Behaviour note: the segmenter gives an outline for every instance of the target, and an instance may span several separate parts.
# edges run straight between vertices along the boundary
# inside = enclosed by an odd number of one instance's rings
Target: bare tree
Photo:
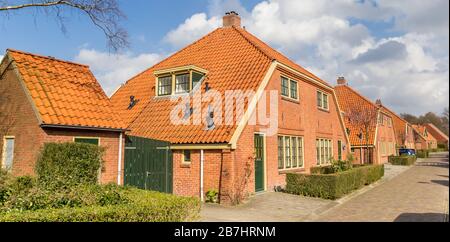
[[[374,128],[376,125],[378,114],[378,108],[365,109],[360,107],[355,107],[344,114],[349,121],[356,130],[350,130],[350,132],[356,132],[361,141],[364,140],[364,144],[363,145],[366,149],[365,158],[361,157],[363,163],[365,163],[365,160],[370,161],[369,140],[371,128]]]
[[[64,13],[73,10],[87,15],[93,24],[102,30],[107,39],[107,43],[109,48],[115,51],[128,46],[128,33],[118,25],[120,21],[126,18],[126,17],[119,8],[116,0],[30,0],[26,1],[14,0],[0,0],[0,13],[5,13],[8,15],[19,10],[30,9],[36,12],[42,11],[49,16],[54,16],[61,27],[61,30],[66,33]]]

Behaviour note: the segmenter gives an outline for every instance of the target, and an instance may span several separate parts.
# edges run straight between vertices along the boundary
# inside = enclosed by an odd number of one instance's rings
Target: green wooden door
[[[264,158],[265,160],[264,153],[264,136],[259,134],[255,134],[254,138],[255,156],[255,191],[257,192],[264,191]]]
[[[125,159],[124,184],[137,187],[142,189],[151,190],[169,193],[172,193],[173,180],[172,177],[173,168],[172,163],[172,153],[169,147],[169,143],[161,141],[130,136],[127,137],[125,152]]]

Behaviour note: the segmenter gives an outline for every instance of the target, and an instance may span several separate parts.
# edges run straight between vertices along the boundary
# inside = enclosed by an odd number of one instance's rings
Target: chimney
[[[343,76],[339,77],[338,76],[337,83],[339,85],[347,85],[347,79],[346,81],[345,77],[341,77]]]
[[[225,13],[225,16],[223,16],[223,27],[230,27],[232,26],[237,27],[241,27],[241,19],[239,16],[239,14],[234,11],[229,12]]]
[[[381,99],[377,99],[376,101],[376,105],[381,107],[382,105]]]

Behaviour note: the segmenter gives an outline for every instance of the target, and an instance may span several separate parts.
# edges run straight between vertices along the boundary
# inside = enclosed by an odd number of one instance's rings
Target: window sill
[[[191,164],[183,163],[179,166],[182,168],[190,168],[191,166]]]
[[[288,169],[284,169],[278,170],[278,173],[281,174],[293,173],[300,172],[304,172],[307,170],[304,168],[292,168]]]
[[[330,113],[330,110],[328,109],[326,109],[318,107],[318,110],[324,112]]]
[[[300,103],[299,99],[294,99],[289,97],[283,96],[281,96],[282,100],[292,102],[297,104],[301,104]]]

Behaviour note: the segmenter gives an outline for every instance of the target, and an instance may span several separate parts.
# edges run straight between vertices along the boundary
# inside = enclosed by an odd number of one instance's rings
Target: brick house
[[[114,113],[109,100],[87,66],[15,50],[8,50],[0,65],[0,155],[3,168],[10,170],[15,175],[33,175],[36,160],[40,149],[45,142],[83,142],[96,144],[105,147],[104,164],[101,175],[101,183],[121,181],[120,173],[123,156],[122,140],[124,129],[124,125],[118,115]]]
[[[352,151],[356,159],[356,163],[365,163],[382,164],[388,162],[388,156],[396,154],[396,136],[394,128],[393,120],[390,114],[378,104],[374,103],[360,94],[349,86],[345,78],[341,77],[337,81],[338,85],[335,88],[336,95],[340,106],[350,140]],[[366,119],[366,122],[360,121],[356,123],[356,119],[362,120]],[[365,130],[367,127],[367,133]]]
[[[251,34],[241,27],[239,14],[232,12],[223,17],[223,26],[215,30],[152,67],[129,80],[110,97],[115,109],[126,123],[129,130],[128,135],[170,142],[170,148],[173,153],[173,194],[203,197],[208,190],[215,189],[219,191],[221,202],[228,202],[241,191],[250,194],[261,191],[271,191],[285,185],[285,174],[289,172],[301,172],[308,173],[311,167],[329,164],[331,157],[345,159],[350,147],[333,88],[327,83],[298,65]],[[190,102],[181,114],[186,124],[175,124],[170,120],[177,103],[171,99],[192,98],[197,92],[204,96],[213,92],[223,99],[230,90],[249,91],[255,93],[248,98],[236,99],[231,108],[225,105],[225,101],[220,104],[201,103],[196,107]],[[250,122],[254,114],[259,113],[270,117],[272,111],[275,117],[275,133],[269,133],[270,124]],[[218,118],[227,121],[226,111],[232,110],[231,118],[234,122],[225,124],[216,122]],[[194,118],[195,114],[202,114],[201,123],[195,123]],[[276,90],[275,99],[266,94]],[[257,108],[264,102],[268,107],[261,109]],[[215,108],[222,108],[226,112],[221,113]],[[243,104],[241,109],[237,108],[238,104]]]
[[[417,150],[430,149],[436,149],[437,147],[437,140],[433,136],[428,130],[428,128],[424,125],[413,125],[413,129],[415,134],[415,145]]]
[[[437,144],[440,145],[444,146],[447,150],[449,146],[449,137],[438,128],[434,125],[431,123],[426,123],[425,126],[430,134],[437,140]]]
[[[395,129],[396,139],[397,148],[402,148],[415,149],[414,131],[413,130],[412,125],[402,118],[396,113],[386,107],[379,101],[379,103],[383,111],[387,113],[392,117],[394,129]]]

